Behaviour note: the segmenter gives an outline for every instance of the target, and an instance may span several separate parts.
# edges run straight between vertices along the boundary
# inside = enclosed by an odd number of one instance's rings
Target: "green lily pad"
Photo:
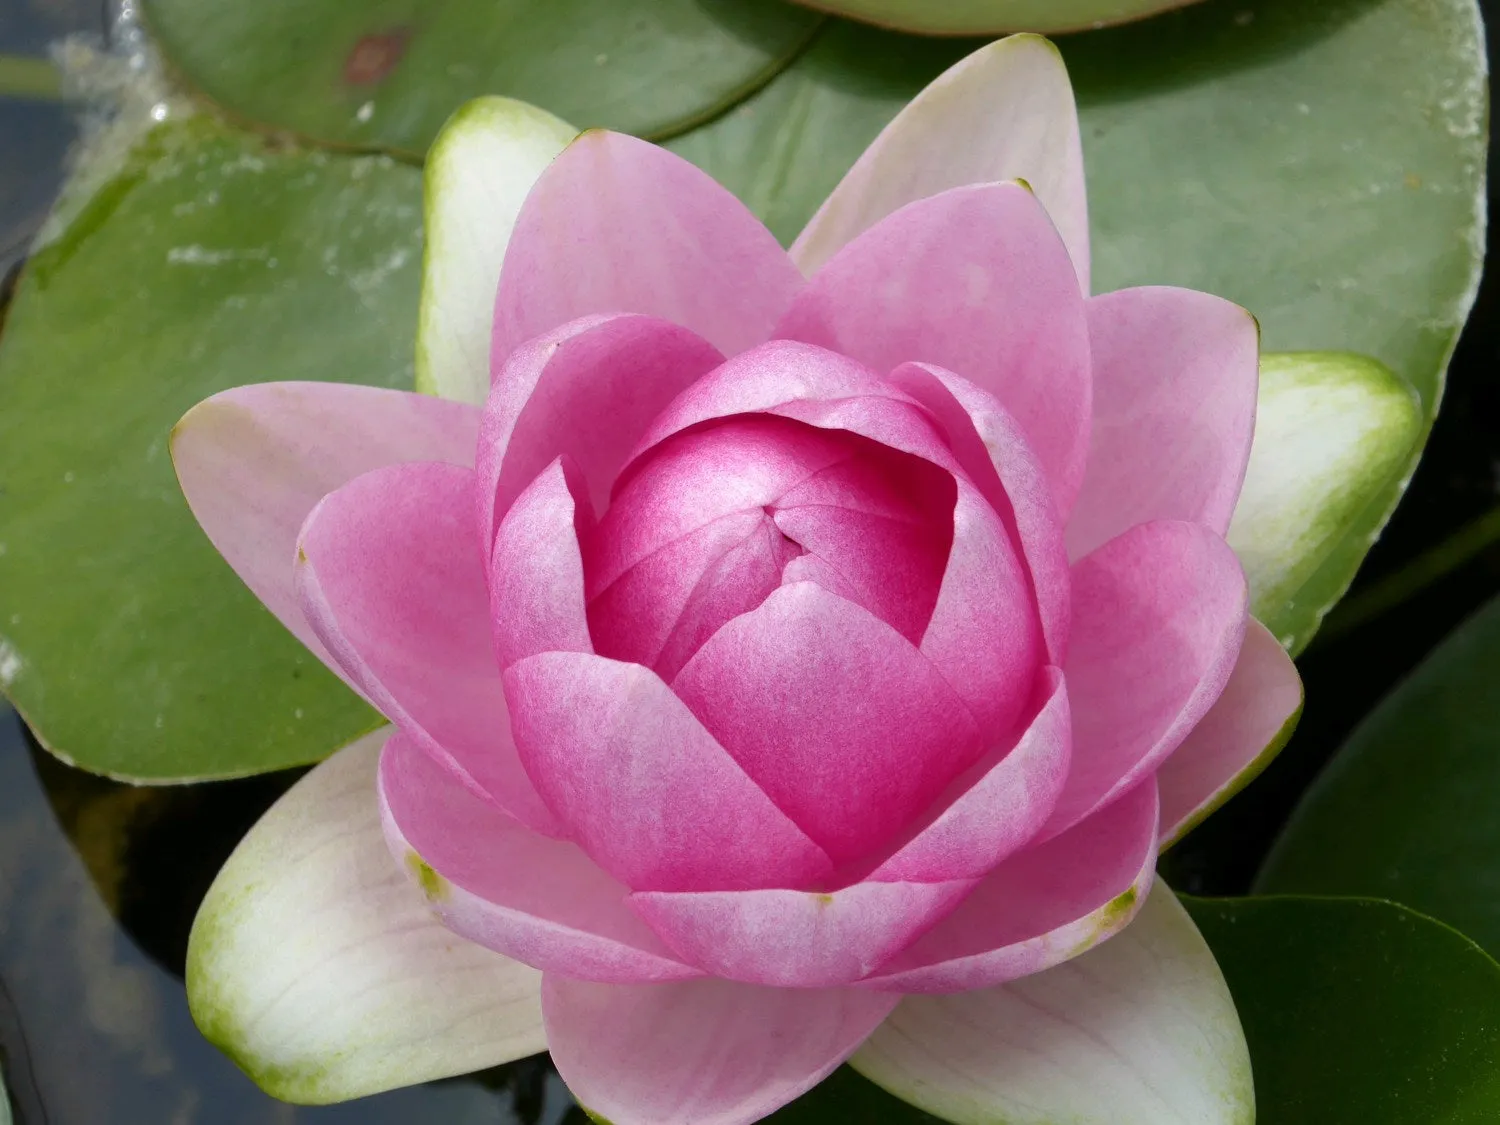
[[[1396,904],[1376,900],[1276,897],[1240,899],[1183,899],[1218,960],[1236,1003],[1251,1051],[1259,1120],[1276,1125],[1484,1125],[1500,1119],[1500,966],[1459,932]]]
[[[19,284],[0,343],[0,685],[49,749],[86,769],[146,782],[241,775],[317,760],[377,724],[377,717],[276,623],[219,558],[187,510],[168,459],[167,433],[185,409],[228,386],[277,379],[343,380],[410,388],[421,244],[421,172],[383,157],[339,157],[280,148],[198,116],[160,124],[119,155],[110,144],[83,167]]]
[[[946,35],[972,35],[1019,31],[1055,33],[1094,28],[1140,18],[1180,5],[1186,0],[798,0],[820,9],[890,28],[923,34]]]
[[[1440,398],[1444,369],[1473,299],[1483,252],[1486,86],[1482,31],[1474,0],[1213,0],[1136,25],[1070,37],[1060,43],[1077,91],[1090,193],[1095,287],[1100,291],[1144,283],[1182,284],[1232,298],[1257,314],[1270,351],[1350,351],[1374,356],[1415,388],[1421,400],[1423,441]],[[712,124],[668,145],[716,175],[789,242],[879,129],[922,87],[976,43],[910,39],[854,24],[833,24],[801,59],[754,97]],[[1280,606],[1263,609],[1274,632],[1302,647],[1350,581],[1414,468],[1415,453],[1363,509],[1352,514],[1322,564]]]
[[[1457,630],[1365,719],[1305,796],[1267,860],[1257,886],[1267,892],[1362,894],[1396,899],[1459,928],[1493,954],[1500,953],[1500,703],[1500,599],[1489,603]]]
[[[648,136],[668,135],[709,118],[768,80],[803,48],[823,17],[775,0],[384,0],[354,5],[343,0],[141,0],[146,21],[171,65],[218,105],[251,122],[326,142],[422,154],[449,113],[476,95],[502,94],[537,105],[583,127],[602,126]]]

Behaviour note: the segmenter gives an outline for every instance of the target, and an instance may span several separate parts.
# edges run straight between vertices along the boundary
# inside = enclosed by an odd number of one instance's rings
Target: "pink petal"
[[[781,584],[782,571],[793,551],[764,511],[757,507],[728,513],[652,551],[600,591],[588,604],[589,624],[599,654],[649,667],[665,678],[673,677],[700,646],[727,620],[752,609]]]
[[[383,713],[454,774],[509,813],[540,831],[555,833],[559,827],[526,776],[512,740],[498,668],[492,651],[483,565],[473,533],[473,471],[433,462],[390,466],[362,475],[324,498],[306,520],[297,549],[296,584],[303,612],[335,659]]]
[[[971,880],[934,883],[894,882],[861,882],[827,894],[793,890],[765,890],[685,893],[634,893],[627,902],[678,955],[722,978],[779,987],[820,988],[850,983],[878,969],[951,910],[976,884]]]
[[[548,653],[520,661],[505,672],[505,684],[523,760],[542,794],[572,830],[575,840],[605,869],[634,889],[684,890],[803,885],[832,871],[828,857],[762,792],[654,672],[640,666],[577,653]]]
[[[574,474],[559,459],[537,477],[506,514],[497,534],[491,562],[489,589],[494,650],[502,669],[526,657],[549,651],[593,652],[584,600],[584,579],[578,524],[591,522],[586,499]]]
[[[1026,561],[1050,661],[1060,664],[1064,657],[1069,626],[1071,582],[1061,523],[1044,470],[1022,435],[1020,427],[991,394],[955,374],[927,364],[909,363],[894,370],[889,381],[923,407],[942,426],[954,456],[964,473],[995,509]]]
[[[1268,629],[1251,618],[1234,669],[1219,698],[1156,773],[1162,804],[1162,838],[1164,847],[1178,839],[1255,777],[1289,738],[1302,707],[1303,689],[1295,664]]]
[[[390,739],[380,759],[380,797],[387,841],[393,855],[420,887],[445,925],[461,936],[537,968],[608,982],[675,980],[698,976],[700,972],[677,959],[623,903],[628,891],[601,870],[573,844],[541,837],[472,795],[429,759],[411,740],[399,734]]]
[[[1084,172],[1076,107],[1066,69],[1055,45],[1037,36],[1014,36],[993,43],[969,55],[928,85],[883,131],[854,165],[798,238],[790,253],[805,273],[812,274],[853,238],[902,206],[949,189],[972,184],[1025,179],[1047,209],[1070,252],[1084,294],[1089,291],[1089,246]]]
[[[1042,641],[1037,613],[1026,571],[1017,557],[1015,545],[996,511],[971,483],[961,479],[953,515],[952,541],[936,602],[918,647],[964,702],[979,725],[982,740],[989,747],[1010,733],[1031,693],[1037,667],[1042,661]]]
[[[1094,389],[1093,420],[1085,481],[1066,531],[1070,555],[1077,559],[1137,523],[1163,519],[1195,521],[1225,534],[1244,478],[1255,420],[1258,371],[1258,326],[1247,311],[1219,298],[1186,289],[1154,287],[1123,290],[1091,299],[1086,306],[1093,355]]]
[[[1063,677],[1058,669],[1046,668],[1039,679],[1041,702],[1032,721],[1015,741],[997,748],[954,782],[945,795],[934,802],[933,812],[914,827],[868,878],[877,881],[937,882],[980,877],[1034,837],[1050,814],[1066,779],[1071,743],[1070,717]]]
[[[684,328],[643,316],[600,316],[569,322],[520,347],[495,369],[493,390],[484,410],[476,466],[481,482],[477,511],[490,543],[497,524],[520,493],[551,461],[566,455],[576,465],[597,513],[608,503],[609,490],[627,454],[647,425],[679,392],[723,361],[719,351]]]
[[[1072,642],[1065,669],[1073,717],[1073,755],[1067,784],[1044,834],[1057,835],[1150,776],[1195,727],[1223,691],[1239,652],[1248,616],[1245,577],[1232,550],[1217,535],[1198,524],[1160,521],[1138,525],[1074,565]]]
[[[1150,780],[1057,838],[1018,853],[994,869],[954,911],[862,984],[899,992],[940,993],[985,988],[1044,970],[1078,955],[1124,928],[1143,903],[1154,874],[1158,817],[1157,787]]]
[[[694,331],[729,356],[764,341],[802,282],[801,274],[770,232],[729,192],[693,165],[657,146],[620,134],[597,130],[583,133],[543,173],[520,211],[501,270],[492,341],[492,361],[501,362],[521,343],[584,315],[633,312],[659,317]]]
[[[1060,511],[1068,512],[1082,480],[1088,444],[1090,405],[1089,339],[1083,300],[1067,251],[1041,205],[1027,189],[1013,184],[990,184],[951,190],[899,209],[843,248],[807,284],[777,328],[776,336],[822,345],[884,373],[912,360],[932,363],[954,371],[993,394],[1016,419],[1046,470]]]
[[[637,470],[648,450],[678,432],[714,419],[756,412],[772,413],[826,429],[845,429],[901,451],[920,456],[950,471],[957,467],[946,441],[932,418],[899,389],[858,362],[825,348],[789,340],[775,340],[734,357],[693,385],[660,414],[639,441],[621,480]]]
[[[838,862],[855,860],[875,848],[923,810],[957,774],[974,762],[982,751],[977,729],[963,704],[919,651],[882,620],[809,581],[781,587],[756,610],[732,620],[698,651],[673,682],[674,691],[777,806]]]
[[[851,990],[800,990],[772,989],[717,980],[630,986],[587,984],[549,973],[543,980],[543,1012],[548,1041],[557,1069],[573,1094],[596,1119],[619,1125],[745,1125],[762,1119],[817,1084],[855,1050],[890,1012],[899,998]]]
[[[475,408],[420,395],[346,384],[288,382],[239,387],[222,392],[192,408],[172,431],[171,454],[183,491],[200,525],[240,578],[287,628],[338,674],[345,674],[322,645],[297,604],[292,568],[298,530],[320,499],[366,471],[412,460],[472,465],[480,415]]]

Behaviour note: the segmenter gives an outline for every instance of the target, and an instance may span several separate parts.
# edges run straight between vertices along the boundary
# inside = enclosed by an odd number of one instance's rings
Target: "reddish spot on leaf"
[[[350,85],[371,85],[384,80],[395,68],[403,56],[411,35],[410,29],[402,27],[386,32],[363,36],[356,43],[347,57],[343,72],[344,81]]]

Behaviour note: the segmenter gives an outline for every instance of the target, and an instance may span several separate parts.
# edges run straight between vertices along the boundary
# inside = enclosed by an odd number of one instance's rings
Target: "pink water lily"
[[[1062,964],[1125,928],[1148,898],[1158,849],[1237,785],[1301,703],[1296,671],[1279,644],[1248,615],[1246,577],[1224,538],[1245,474],[1256,410],[1257,328],[1245,310],[1201,292],[1151,287],[1088,297],[1087,225],[1077,123],[1061,62],[1045,42],[1022,37],[985,49],[940,79],[866,152],[788,254],[738,200],[695,167],[655,146],[608,132],[583,133],[545,166],[514,216],[489,326],[491,385],[484,406],[337,384],[269,384],[226,391],[191,411],[176,431],[173,453],[191,506],[218,548],[274,613],[391,721],[374,787],[338,797],[378,818],[395,863],[453,935],[540,971],[540,1019],[559,1071],[583,1104],[618,1125],[755,1121],[810,1088],[861,1046],[909,995],[971,993],[978,1013],[995,1010],[997,986]],[[191,983],[201,1024],[223,1041],[226,1000]],[[965,143],[929,128],[935,114],[956,120]],[[514,1053],[542,1045],[519,1033]]]

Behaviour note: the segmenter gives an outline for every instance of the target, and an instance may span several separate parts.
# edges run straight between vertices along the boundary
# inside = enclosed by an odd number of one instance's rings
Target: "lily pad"
[[[601,126],[648,136],[668,135],[711,117],[770,79],[804,47],[822,17],[776,0],[387,0],[352,5],[344,0],[142,0],[143,15],[170,64],[210,99],[248,121],[326,142],[422,154],[448,115],[476,95],[501,94],[531,103],[584,127]]]
[[[970,35],[1016,31],[1054,33],[1094,28],[1147,16],[1192,0],[798,0],[820,9],[890,28],[932,35]]]
[[[1277,1125],[1328,1125],[1333,1122],[1385,1125],[1482,1125],[1500,1119],[1500,966],[1459,932],[1401,906],[1374,899],[1267,898],[1183,900],[1215,955],[1232,992],[1250,1046],[1259,1119]]]
[[[160,124],[130,145],[105,144],[78,174],[19,283],[0,344],[0,687],[55,754],[96,772],[145,782],[235,776],[315,761],[375,726],[379,719],[272,618],[218,557],[188,511],[168,460],[167,433],[183,412],[206,396],[229,386],[275,379],[354,381],[410,388],[421,244],[421,172],[383,157],[340,157],[273,146],[202,116]]]
[[[1414,387],[1421,400],[1423,441],[1436,411],[1447,362],[1474,296],[1483,252],[1486,84],[1482,29],[1474,0],[1212,0],[1141,24],[1067,38],[1060,43],[1077,91],[1090,196],[1095,287],[1100,291],[1144,283],[1179,284],[1214,292],[1245,305],[1261,319],[1267,351],[1356,351],[1373,356]],[[801,59],[754,97],[712,124],[669,143],[734,190],[788,243],[880,128],[933,77],[977,45],[971,41],[914,40],[854,24],[833,24]],[[1348,584],[1415,467],[1415,452],[1363,509],[1352,514],[1323,562],[1279,607],[1263,609],[1273,630],[1299,650]]]
[[[1490,602],[1456,631],[1361,724],[1306,795],[1267,860],[1257,884],[1265,892],[1360,894],[1394,898],[1459,928],[1493,954],[1500,953],[1500,705],[1500,600]]]

